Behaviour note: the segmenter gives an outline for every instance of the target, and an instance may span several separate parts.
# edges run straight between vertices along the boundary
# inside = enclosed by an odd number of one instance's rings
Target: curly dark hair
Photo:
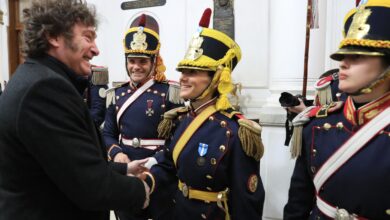
[[[29,57],[41,57],[47,52],[50,47],[47,37],[51,37],[64,36],[67,43],[70,43],[73,37],[72,32],[73,28],[76,23],[84,24],[82,25],[97,27],[96,11],[94,7],[88,6],[85,0],[39,0],[34,2],[30,8],[23,11],[24,19],[24,34],[23,32],[24,41],[23,52]]]

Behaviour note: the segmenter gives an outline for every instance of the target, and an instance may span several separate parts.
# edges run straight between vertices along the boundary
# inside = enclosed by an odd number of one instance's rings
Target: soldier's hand
[[[123,163],[130,163],[130,160],[126,154],[119,152],[121,153],[116,154],[114,158],[114,162]]]
[[[150,188],[146,182],[144,181],[142,181],[144,185],[145,189],[145,192],[146,194],[144,203],[143,208],[144,209],[148,207],[150,199]]]
[[[148,160],[148,158],[144,158],[146,159],[138,160],[134,160],[127,164],[127,174],[137,175],[144,172],[148,170],[145,166],[145,164]]]

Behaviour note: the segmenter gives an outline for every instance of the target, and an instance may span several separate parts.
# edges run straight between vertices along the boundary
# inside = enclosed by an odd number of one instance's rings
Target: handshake
[[[145,188],[146,196],[143,208],[145,209],[149,205],[150,189],[149,185],[145,182],[145,181],[147,174],[146,174],[154,164],[157,164],[157,160],[153,157],[149,157],[144,159],[130,161],[126,154],[120,153],[119,153],[114,157],[114,162],[127,163],[127,176],[137,177],[141,179],[143,183]]]

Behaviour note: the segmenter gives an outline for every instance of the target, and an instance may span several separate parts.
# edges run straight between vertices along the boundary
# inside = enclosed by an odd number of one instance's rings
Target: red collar
[[[354,125],[362,125],[368,122],[373,118],[383,111],[385,109],[390,106],[390,92],[388,92],[381,97],[360,107],[359,109],[355,109],[355,106],[351,97],[349,96],[346,101],[343,112],[344,112],[344,115],[348,121]]]

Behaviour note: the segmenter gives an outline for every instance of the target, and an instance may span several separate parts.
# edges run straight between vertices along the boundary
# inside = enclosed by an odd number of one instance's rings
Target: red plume
[[[359,5],[360,1],[361,0],[356,0],[356,7]]]
[[[142,14],[139,21],[138,26],[140,26],[145,27],[146,19],[146,15],[144,14]]]
[[[211,13],[212,12],[210,8],[207,8],[203,13],[202,17],[199,23],[199,26],[203,27],[208,28],[209,26],[210,21]]]

